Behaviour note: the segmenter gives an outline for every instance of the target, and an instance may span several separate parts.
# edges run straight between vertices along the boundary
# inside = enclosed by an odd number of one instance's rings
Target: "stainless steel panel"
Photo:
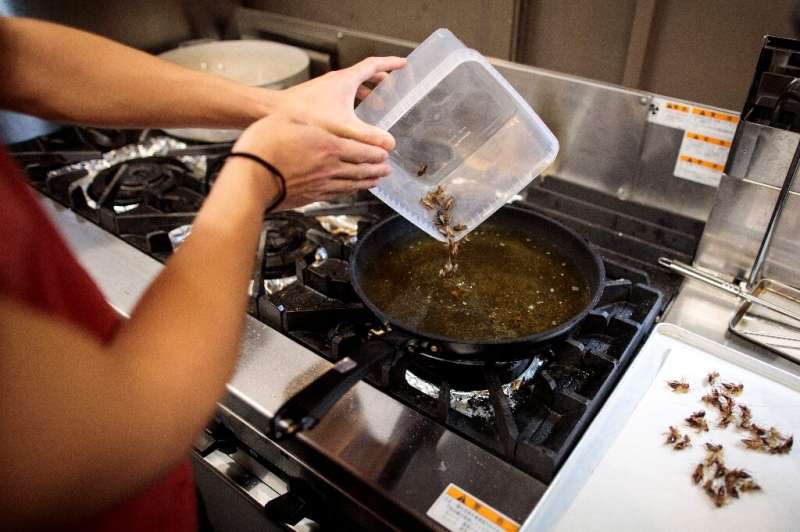
[[[546,172],[628,200],[660,208],[697,219],[706,220],[713,204],[715,188],[673,177],[672,173],[682,137],[681,131],[647,123],[651,94],[498,59],[489,60],[537,112],[558,137],[561,144],[561,151],[554,165]],[[236,27],[245,34],[277,39],[332,54],[340,67],[349,66],[370,55],[383,54],[405,55],[415,47],[416,43],[331,25],[315,23],[249,9],[238,9],[236,15]]]
[[[631,200],[648,205],[656,206],[671,212],[676,212],[698,220],[706,220],[713,206],[716,194],[716,188],[677,177],[673,173],[683,136],[684,131],[652,123],[647,123],[642,144],[640,173],[630,197]]]
[[[211,528],[216,532],[276,532],[286,530],[281,524],[270,522],[264,514],[263,505],[278,494],[253,479],[248,472],[242,469],[226,455],[215,452],[211,457],[212,463],[196,454],[191,455],[195,481],[198,490],[201,519],[206,519]],[[256,485],[261,484],[261,492],[257,494],[258,501],[249,495],[236,483],[243,479],[252,490]]]
[[[736,143],[731,153],[726,170],[730,176],[741,178],[778,187],[782,185],[790,164],[791,158],[800,140],[800,134],[790,131],[748,122],[742,122],[737,132]],[[793,188],[794,192],[800,192],[800,183],[795,183]]]
[[[695,280],[686,280],[682,286],[679,294],[662,320],[667,323],[672,323],[704,337],[732,348],[793,375],[800,376],[800,364],[793,362],[770,350],[755,344],[737,335],[730,333],[728,326],[738,307],[739,300],[733,296]]]
[[[499,71],[539,114],[559,140],[561,148],[557,160],[547,172],[611,194],[624,195],[630,193],[639,171],[639,157],[648,109],[647,103],[640,100],[643,95],[636,92],[499,60],[492,60]]]
[[[684,131],[647,122],[652,94],[622,88],[502,61],[492,60],[498,69],[531,105],[554,132],[561,144],[561,150],[555,164],[546,172],[631,201],[660,208],[696,219],[705,220],[713,205],[716,189],[673,176],[673,171]]]
[[[319,450],[343,468],[402,504],[424,512],[451,481],[516,519],[522,520],[544,491],[544,485],[476,446],[366,384],[360,383],[346,395],[315,429],[298,435],[304,446]],[[222,402],[227,408],[244,416],[253,432],[264,433],[270,416],[290,396],[330,367],[329,363],[265,326],[252,326],[248,323],[237,371],[229,385],[230,397]],[[242,403],[245,398],[251,407],[243,413]],[[289,441],[286,448],[291,449],[297,444]]]
[[[730,323],[730,331],[751,341],[773,350],[796,362],[800,362],[800,322],[768,309],[743,301]],[[781,307],[800,314],[800,291],[772,280],[764,279],[755,287],[754,294]]]
[[[268,502],[278,497],[280,493],[270,487],[255,476],[246,468],[241,465],[231,456],[221,451],[217,450],[212,452],[203,458],[207,463],[221,474],[232,485],[252,499],[253,503],[261,507],[265,506]]]
[[[766,185],[745,179],[723,176],[715,205],[707,223],[696,257],[696,264],[732,276],[746,277],[753,263],[779,191],[777,187]],[[794,286],[800,286],[800,270],[797,266],[800,256],[797,236],[800,231],[800,194],[793,192],[789,195],[783,216],[777,227],[773,241],[767,256],[763,276]]]
[[[315,429],[280,444],[284,452],[293,452],[300,461],[322,455],[325,463],[330,462],[402,505],[414,509],[418,519],[425,520],[424,513],[451,481],[521,522],[544,492],[545,485],[365,383],[360,382],[341,400]],[[271,414],[292,394],[330,367],[330,363],[268,326],[248,316],[246,320],[241,355],[221,407],[239,438],[256,449],[275,446],[265,435]],[[82,264],[98,282],[108,301],[125,315],[129,314],[141,294],[163,266],[126,243],[44,197],[42,202]],[[311,468],[318,471],[319,461]]]
[[[98,285],[108,301],[120,314],[128,316],[146,288],[163,267],[160,263],[113,235],[52,200],[40,195],[42,206],[55,223],[59,231],[69,244],[82,266],[87,270]]]

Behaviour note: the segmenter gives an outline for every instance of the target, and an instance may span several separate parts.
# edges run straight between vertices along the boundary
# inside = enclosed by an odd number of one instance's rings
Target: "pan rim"
[[[456,345],[493,347],[543,343],[568,333],[596,307],[602,295],[606,277],[605,266],[600,255],[591,248],[588,242],[571,229],[560,222],[548,218],[541,214],[531,210],[511,205],[505,205],[496,212],[517,212],[523,215],[536,218],[564,232],[585,248],[596,268],[596,287],[590,301],[570,319],[556,326],[534,334],[513,338],[486,340],[466,340],[422,332],[399,321],[394,319],[371,301],[364,292],[356,272],[359,253],[372,234],[379,231],[385,226],[396,221],[402,215],[398,214],[392,215],[372,226],[356,244],[350,259],[350,273],[352,286],[364,305],[384,323],[407,333],[445,344]],[[405,220],[413,230],[417,227]],[[459,353],[459,357],[470,356]]]

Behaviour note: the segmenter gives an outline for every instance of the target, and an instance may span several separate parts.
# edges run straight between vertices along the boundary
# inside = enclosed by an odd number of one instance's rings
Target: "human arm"
[[[8,300],[0,300],[0,458],[0,529],[16,529],[22,526],[57,525],[56,519],[81,520],[123,499],[169,470],[186,452],[193,436],[202,429],[233,370],[242,329],[247,290],[264,209],[277,192],[274,180],[261,166],[247,159],[231,158],[225,165],[193,226],[192,234],[171,259],[109,344],[104,346],[81,330]],[[238,140],[235,150],[253,153],[276,164],[287,180],[287,208],[306,201],[299,189],[319,194],[355,190],[375,185],[374,179],[329,179],[347,173],[342,159],[369,166],[368,175],[385,175],[384,150],[335,137],[316,127],[307,126],[273,115],[255,124]]]
[[[391,149],[394,142],[389,134],[359,121],[353,113],[353,101],[357,93],[361,98],[369,91],[361,84],[367,80],[378,81],[390,70],[403,67],[405,60],[397,57],[372,58],[350,68],[330,74],[304,91],[274,91],[245,85],[217,76],[187,69],[159,59],[151,55],[90,33],[43,21],[13,17],[0,19],[0,80],[0,107],[31,114],[55,121],[114,127],[192,127],[243,128],[258,119],[274,112],[291,115],[345,137]]]

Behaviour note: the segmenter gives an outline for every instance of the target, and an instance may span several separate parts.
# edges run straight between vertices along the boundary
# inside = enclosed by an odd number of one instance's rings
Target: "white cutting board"
[[[724,380],[744,383],[745,387],[739,401],[751,407],[754,421],[764,427],[774,426],[800,439],[800,384],[797,379],[742,354],[698,337],[693,341],[684,341],[695,336],[671,326],[659,326],[635,361],[641,366],[659,359],[663,362],[634,410],[556,526],[558,531],[624,531],[665,530],[676,532],[719,530],[729,531],[800,530],[800,448],[797,444],[788,455],[770,455],[746,450],[737,442],[748,434],[730,425],[726,430],[713,427],[719,415],[699,399],[709,388],[702,383],[706,373],[716,369]],[[707,441],[724,444],[726,466],[747,469],[764,489],[761,493],[747,493],[720,509],[689,479],[694,467],[705,456],[702,444]],[[693,448],[675,452],[664,443],[663,434],[671,423],[692,436]],[[682,422],[685,417],[699,409],[706,410],[711,431],[698,435]],[[689,394],[677,394],[670,391],[664,381],[684,378],[692,385]]]

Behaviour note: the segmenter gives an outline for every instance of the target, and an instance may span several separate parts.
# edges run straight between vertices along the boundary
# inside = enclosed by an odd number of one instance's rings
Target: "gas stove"
[[[561,221],[587,239],[603,258],[608,276],[599,303],[567,340],[515,364],[515,368],[485,368],[485,387],[465,387],[456,374],[409,366],[415,350],[429,349],[424,343],[410,343],[408,349],[373,370],[366,380],[373,388],[427,419],[440,433],[457,435],[539,485],[549,484],[633,358],[658,317],[676,291],[681,281],[655,268],[658,256],[667,255],[690,262],[703,229],[703,223],[651,207],[629,203],[552,175],[539,178],[515,200],[515,204]],[[214,181],[229,145],[190,145],[157,131],[115,131],[69,128],[52,135],[10,147],[36,189],[160,261],[166,261],[190,231],[192,221]],[[259,243],[248,311],[252,316],[330,363],[343,359],[373,336],[387,333],[384,327],[360,302],[349,281],[349,256],[360,234],[393,212],[366,192],[329,204],[314,204],[300,210],[275,213],[265,219]],[[204,456],[225,447],[218,442],[238,441],[253,456],[264,457],[263,442],[248,441],[221,415],[206,436],[209,443],[197,451]],[[297,479],[297,464],[287,466],[303,439],[287,444],[282,458],[269,460],[269,467]],[[271,505],[280,522],[311,515],[299,509],[287,517],[286,502]],[[384,476],[405,470],[414,455],[399,455]],[[313,488],[304,488],[306,500],[326,496],[318,481]],[[400,434],[398,445],[413,448],[419,434]],[[392,502],[378,501],[370,506],[392,508]],[[376,500],[385,495],[379,486],[372,488]],[[252,414],[241,412],[240,419],[252,423]],[[399,479],[385,477],[384,484],[393,485]],[[227,414],[238,414],[232,406]]]

